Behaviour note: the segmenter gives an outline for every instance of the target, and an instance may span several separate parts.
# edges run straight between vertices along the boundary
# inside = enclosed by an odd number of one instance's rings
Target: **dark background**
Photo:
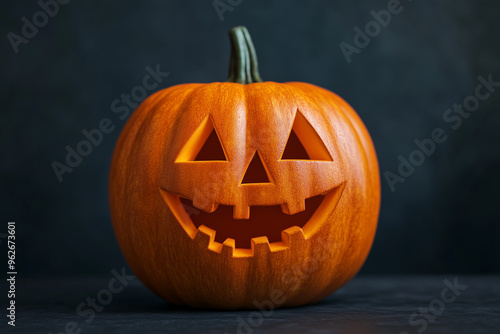
[[[227,73],[229,53],[228,29],[243,24],[249,29],[258,53],[261,75],[264,80],[309,82],[336,92],[350,103],[362,118],[372,136],[378,155],[381,173],[397,170],[399,154],[406,157],[416,148],[413,140],[427,138],[436,126],[445,129],[448,139],[392,193],[382,175],[382,207],[375,241],[362,273],[500,273],[500,222],[498,189],[500,185],[500,117],[498,111],[500,91],[493,93],[455,132],[442,119],[444,111],[474,92],[479,74],[500,81],[499,2],[477,0],[401,1],[403,9],[348,65],[338,45],[343,41],[353,44],[355,26],[363,27],[371,20],[370,11],[385,9],[388,1],[243,1],[220,20],[211,1],[76,1],[60,6],[58,14],[15,53],[6,36],[10,31],[20,35],[23,15],[31,19],[40,8],[35,1],[1,1],[1,49],[0,130],[1,208],[0,233],[6,233],[7,221],[17,221],[17,254],[19,275],[27,277],[108,273],[113,268],[121,268],[125,263],[114,236],[109,214],[107,187],[108,175],[113,148],[124,123],[110,109],[111,102],[141,83],[148,65],[170,73],[158,89],[182,83],[224,81]],[[96,128],[103,117],[109,117],[117,127],[60,183],[50,165],[54,160],[64,163],[66,145],[73,147],[84,138],[81,131]]]

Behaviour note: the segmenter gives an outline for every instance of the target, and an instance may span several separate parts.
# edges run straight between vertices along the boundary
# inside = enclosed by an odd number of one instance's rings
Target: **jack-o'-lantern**
[[[115,149],[110,174],[110,202],[113,226],[123,254],[137,277],[155,293],[174,304],[225,309],[267,307],[294,306],[319,301],[349,280],[358,272],[368,254],[375,234],[380,204],[380,183],[377,159],[371,139],[360,118],[346,102],[334,93],[310,84],[295,82],[286,83],[262,82],[258,73],[255,51],[245,27],[231,29],[232,54],[228,83],[182,84],[156,92],[141,104],[124,127]]]

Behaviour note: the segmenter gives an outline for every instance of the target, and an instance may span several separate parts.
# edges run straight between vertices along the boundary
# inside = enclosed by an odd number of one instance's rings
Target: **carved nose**
[[[271,183],[270,178],[258,153],[256,151],[249,165],[248,166],[243,178],[240,184],[259,183]]]

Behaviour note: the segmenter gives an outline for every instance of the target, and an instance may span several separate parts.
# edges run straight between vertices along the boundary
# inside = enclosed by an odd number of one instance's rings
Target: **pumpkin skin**
[[[196,307],[226,309],[296,306],[319,301],[351,279],[360,269],[370,250],[375,234],[380,204],[380,184],[378,164],[373,144],[367,130],[354,110],[340,97],[329,91],[310,84],[297,82],[281,83],[256,81],[248,84],[235,83],[181,84],[156,92],[142,103],[127,122],[118,140],[113,157],[109,182],[111,215],[116,236],[126,260],[138,278],[155,293],[174,304]],[[217,156],[214,147],[206,147],[204,159],[198,159],[210,136],[222,146],[222,155]],[[293,132],[308,156],[295,147],[290,148],[292,159],[284,156]],[[256,159],[261,165],[261,170],[251,175],[250,166]],[[247,176],[253,177],[256,181],[244,182]],[[258,176],[267,178],[267,182],[258,180]]]

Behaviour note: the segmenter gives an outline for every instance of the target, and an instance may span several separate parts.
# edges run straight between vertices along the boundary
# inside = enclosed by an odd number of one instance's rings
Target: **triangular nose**
[[[246,171],[241,184],[256,183],[270,183],[270,179],[265,168],[261,159],[258,153],[256,152],[253,157]]]

